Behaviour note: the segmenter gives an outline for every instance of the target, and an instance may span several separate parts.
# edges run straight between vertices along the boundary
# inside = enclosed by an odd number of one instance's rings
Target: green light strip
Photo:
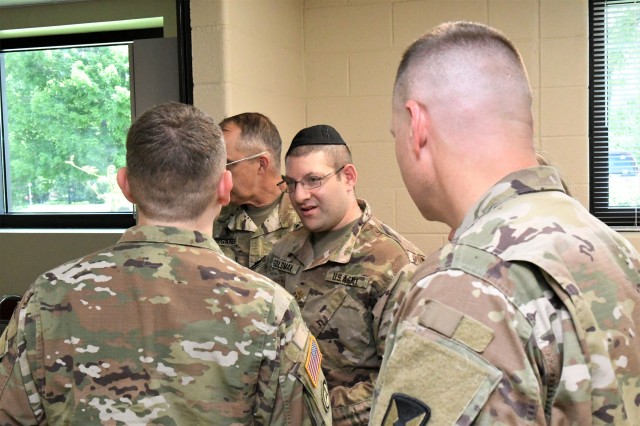
[[[43,27],[0,30],[0,39],[4,39],[24,37],[45,36],[67,34],[76,34],[81,33],[140,29],[164,27],[164,17],[153,17],[151,18],[146,18],[125,20],[77,24]]]

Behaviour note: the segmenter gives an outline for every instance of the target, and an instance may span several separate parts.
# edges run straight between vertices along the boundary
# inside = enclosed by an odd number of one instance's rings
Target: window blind
[[[589,131],[590,145],[590,208],[592,213],[610,226],[623,230],[639,230],[640,188],[640,0],[590,0],[590,127]]]

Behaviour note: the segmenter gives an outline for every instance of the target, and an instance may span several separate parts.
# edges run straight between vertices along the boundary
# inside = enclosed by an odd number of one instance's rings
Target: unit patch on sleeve
[[[429,421],[431,413],[430,407],[419,400],[408,395],[400,393],[394,393],[388,406],[382,424],[384,426],[408,425],[425,426]]]
[[[316,340],[314,336],[310,334],[310,340],[311,340],[307,354],[305,365],[305,368],[309,376],[314,387],[317,387],[320,369],[321,369],[321,365],[322,355]]]

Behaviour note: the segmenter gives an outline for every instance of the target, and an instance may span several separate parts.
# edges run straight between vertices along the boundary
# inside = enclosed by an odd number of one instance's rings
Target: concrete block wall
[[[468,20],[486,23],[503,31],[518,47],[526,64],[534,94],[535,140],[537,146],[562,172],[575,196],[587,206],[588,198],[588,0],[488,0],[344,1],[306,0],[305,5],[305,66],[307,86],[307,120],[309,124],[325,121],[336,125],[353,147],[360,176],[360,193],[371,202],[377,215],[428,252],[438,249],[445,240],[448,230],[445,225],[425,222],[413,205],[403,185],[394,159],[392,138],[389,133],[391,90],[399,58],[408,45],[431,27],[448,20]]]
[[[227,116],[250,111],[260,112],[270,117],[278,128],[284,141],[289,141],[297,131],[305,126],[305,96],[303,50],[303,2],[298,0],[191,0],[193,58],[194,104],[206,111],[219,121]]]
[[[201,63],[208,56],[194,43],[195,103],[211,111],[231,114],[247,110],[260,110],[273,118],[280,128],[286,144],[300,127],[326,122],[336,127],[351,146],[359,174],[358,195],[370,201],[375,214],[430,254],[446,241],[448,227],[423,219],[405,189],[396,163],[392,138],[389,132],[391,112],[391,92],[397,64],[405,48],[428,29],[444,21],[469,20],[486,23],[502,30],[518,46],[527,67],[534,95],[535,144],[562,173],[576,198],[588,206],[588,0],[217,0],[192,0],[193,37],[219,26],[224,28],[225,51],[218,55],[219,65]],[[289,80],[275,82],[269,62],[285,52],[280,65],[294,68],[284,73]],[[640,248],[640,235],[626,232],[625,237]],[[218,5],[222,13],[208,15],[204,12]],[[216,76],[214,71],[222,67],[224,76]]]

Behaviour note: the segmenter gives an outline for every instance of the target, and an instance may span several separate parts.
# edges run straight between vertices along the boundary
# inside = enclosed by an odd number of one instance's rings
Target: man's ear
[[[405,104],[405,107],[410,116],[410,126],[409,135],[411,139],[412,151],[416,155],[418,155],[420,151],[427,143],[428,126],[430,125],[428,114],[424,106],[414,100],[409,99]]]
[[[269,158],[266,154],[262,155],[258,158],[259,164],[259,168],[258,173],[259,175],[263,174],[267,174],[266,173],[269,168],[270,164],[270,158]]]
[[[355,187],[355,186],[357,182],[357,171],[354,165],[349,163],[349,164],[345,165],[342,171],[343,176],[346,183],[353,187]]]
[[[128,180],[128,172],[126,167],[123,167],[118,170],[116,177],[118,186],[120,187],[121,191],[126,199],[133,204],[137,204],[131,192]]]
[[[221,176],[218,184],[217,193],[217,200],[219,205],[224,206],[228,205],[230,201],[230,193],[233,186],[232,173],[228,170],[224,170]]]

